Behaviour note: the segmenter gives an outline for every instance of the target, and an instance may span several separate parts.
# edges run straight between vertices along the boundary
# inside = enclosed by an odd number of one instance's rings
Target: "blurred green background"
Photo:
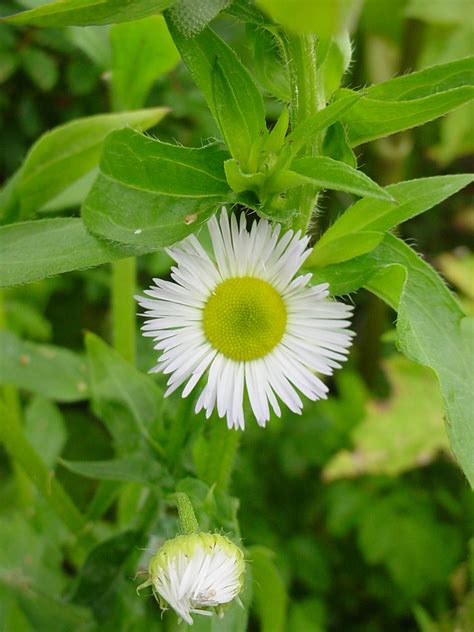
[[[265,431],[249,422],[240,447],[230,492],[240,499],[239,520],[244,545],[261,545],[258,572],[275,573],[273,589],[277,596],[284,585],[289,594],[287,630],[297,632],[474,631],[474,507],[472,494],[449,452],[440,397],[433,374],[401,357],[394,346],[394,312],[364,290],[355,297],[357,339],[349,364],[336,376],[331,399],[306,406],[302,418],[287,414],[282,420],[273,419]],[[125,82],[122,93],[110,94],[110,74],[120,59],[120,26],[53,29],[0,26],[0,184],[19,167],[32,143],[48,129],[78,117],[136,106]],[[345,83],[356,88],[430,65],[458,59],[474,52],[474,4],[461,0],[434,3],[423,0],[366,0],[352,35],[354,55]],[[9,329],[25,340],[53,343],[82,353],[84,331],[91,331],[110,341],[110,271],[108,266],[49,279],[4,292],[5,318]],[[50,593],[66,591],[73,572],[61,558],[59,543],[65,538],[48,509],[37,503],[31,513],[18,511],[17,493],[6,454],[0,453],[0,585],[5,588],[0,624],[6,632],[34,629],[10,595],[9,586],[28,594],[30,584],[48,583]],[[383,185],[417,177],[469,171],[474,139],[474,111],[471,105],[461,107],[440,120],[362,147],[357,157],[367,174]],[[428,213],[405,223],[398,233],[441,271],[469,314],[474,314],[474,206],[469,191],[465,189]],[[105,459],[112,454],[106,429],[83,402],[52,404],[41,395],[24,394],[25,422],[29,438],[41,452],[73,460]],[[151,133],[164,140],[195,146],[218,134],[203,98],[169,45],[143,52],[160,60],[149,83],[146,106],[168,106],[172,111]],[[232,17],[221,17],[214,25],[251,69],[255,57],[251,35]],[[81,509],[86,510],[98,484],[57,466],[57,476]],[[166,276],[170,262],[164,253],[139,258],[139,286],[144,288],[152,276]],[[353,201],[350,195],[331,192],[323,198],[321,224],[326,227]],[[100,523],[104,533],[114,533],[114,524],[127,524],[126,508],[114,507]],[[146,372],[155,362],[149,346],[137,335],[139,367]],[[3,15],[41,3],[28,1],[0,3]],[[131,612],[122,613],[123,630],[136,630]],[[268,98],[267,111],[276,120],[281,106]],[[55,205],[41,209],[41,216],[60,215],[63,210]],[[179,411],[184,405],[176,394],[167,406]],[[150,601],[147,606],[159,622],[159,612]],[[260,629],[254,612],[249,630]],[[62,203],[65,214],[71,215],[71,205]]]

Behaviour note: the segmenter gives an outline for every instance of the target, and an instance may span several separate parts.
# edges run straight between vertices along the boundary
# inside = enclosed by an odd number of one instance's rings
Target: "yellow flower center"
[[[285,331],[287,320],[287,312],[285,304],[279,292],[267,282],[258,278],[247,276],[227,279],[219,284],[211,295],[204,309],[203,316],[203,326],[206,337],[213,346],[227,357],[239,361],[251,360],[265,356],[280,342]]]

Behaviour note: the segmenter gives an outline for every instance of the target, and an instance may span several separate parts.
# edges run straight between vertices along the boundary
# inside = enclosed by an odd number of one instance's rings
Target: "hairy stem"
[[[285,39],[286,50],[291,83],[291,96],[290,119],[292,129],[297,125],[304,124],[305,120],[314,114],[325,106],[323,91],[319,83],[316,60],[316,39],[314,35],[296,35],[288,33]],[[296,210],[292,228],[306,233],[317,201],[317,192],[314,186],[306,185],[290,191],[288,195],[288,200],[290,207]],[[305,149],[305,155],[310,156],[320,153],[320,139],[318,135]]]
[[[135,340],[136,305],[133,296],[134,296],[136,281],[136,262],[135,257],[121,260],[112,263],[112,318],[113,344],[116,350],[128,361],[132,364],[135,364],[136,355]]]
[[[175,494],[175,496],[179,519],[180,531],[182,535],[191,535],[199,532],[199,526],[195,516],[193,507],[189,498],[185,493],[179,492]]]

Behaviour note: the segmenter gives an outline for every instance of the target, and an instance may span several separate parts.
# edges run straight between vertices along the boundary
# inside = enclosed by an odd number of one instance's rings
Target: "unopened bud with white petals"
[[[194,624],[191,614],[212,615],[213,609],[217,609],[235,599],[242,590],[245,567],[243,552],[225,536],[215,533],[196,533],[188,535],[180,535],[165,542],[149,562],[149,579],[141,587],[150,585],[162,608],[172,607],[187,624]]]

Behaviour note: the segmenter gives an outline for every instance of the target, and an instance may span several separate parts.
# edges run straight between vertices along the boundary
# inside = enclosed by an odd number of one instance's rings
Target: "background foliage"
[[[162,619],[153,599],[135,595],[135,575],[146,567],[149,554],[178,529],[171,493],[185,490],[194,503],[201,528],[222,530],[243,542],[250,567],[241,609],[233,604],[223,621],[196,621],[196,630],[331,631],[471,631],[474,627],[474,504],[466,480],[453,456],[447,436],[472,481],[472,402],[462,399],[472,388],[473,339],[459,318],[474,314],[473,261],[474,210],[468,188],[469,154],[473,147],[472,70],[474,8],[470,0],[366,0],[350,28],[354,52],[348,69],[347,42],[331,42],[320,70],[328,100],[341,81],[363,95],[346,90],[311,125],[322,144],[316,158],[303,155],[308,139],[293,120],[292,154],[277,182],[262,178],[251,147],[257,138],[266,157],[281,150],[286,129],[284,104],[292,99],[287,74],[252,2],[203,1],[190,22],[187,1],[181,0],[169,29],[159,12],[174,3],[139,0],[130,15],[117,1],[113,21],[106,1],[100,18],[91,19],[87,2],[75,2],[73,17],[38,14],[36,25],[0,23],[0,219],[0,278],[5,289],[0,297],[1,473],[0,564],[0,629],[7,631],[175,630],[177,623],[171,614]],[[113,313],[133,314],[123,257],[137,254],[138,287],[169,272],[170,260],[159,248],[196,229],[222,202],[233,202],[287,221],[278,193],[295,183],[327,189],[320,198],[319,241],[309,264],[316,275],[356,303],[356,343],[349,364],[335,377],[330,400],[306,405],[302,417],[286,414],[263,430],[250,422],[241,438],[213,417],[209,423],[192,413],[193,403],[176,395],[164,401],[162,381],[145,375],[155,360],[148,344],[137,335],[136,369],[133,351]],[[323,41],[345,15],[344,2],[333,2],[334,12],[304,16]],[[299,29],[298,15],[275,0],[257,3],[288,27]],[[401,74],[440,65],[418,79],[366,88]],[[1,3],[2,15],[41,5],[36,0]],[[211,26],[236,51],[249,73],[204,25],[226,8]],[[136,154],[154,162],[153,177],[132,162]],[[406,244],[413,246],[445,279],[459,304],[441,280]],[[196,57],[219,56],[216,67],[196,64]],[[181,172],[165,172],[168,160],[180,161]],[[465,423],[443,428],[445,413]],[[464,361],[472,380],[463,382],[458,367]],[[135,129],[139,128],[162,141],[151,144]],[[223,137],[227,145],[202,143]],[[238,89],[229,89],[230,68]],[[397,127],[397,116],[410,123]],[[75,26],[101,21],[102,26]]]

